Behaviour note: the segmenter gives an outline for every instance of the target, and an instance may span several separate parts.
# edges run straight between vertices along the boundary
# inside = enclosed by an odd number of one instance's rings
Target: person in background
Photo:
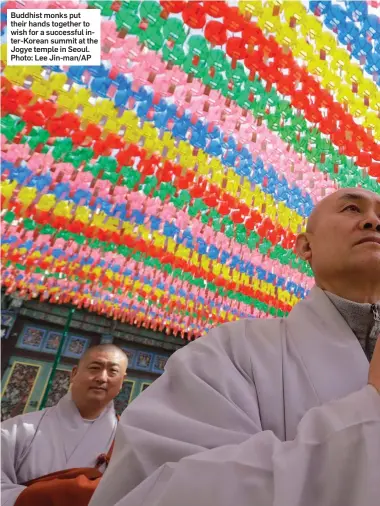
[[[380,195],[361,189],[341,189],[321,201],[310,216],[306,232],[299,235],[296,245],[299,256],[309,263],[314,273],[316,285],[305,300],[299,301],[287,318],[247,319],[223,325],[177,352],[168,360],[165,373],[122,414],[117,433],[112,461],[91,501],[90,506],[267,506],[379,506],[380,498],[380,342],[376,343],[380,330]]]
[[[126,373],[128,362],[126,354],[119,348],[111,344],[101,344],[88,349],[74,368],[71,377],[71,390],[55,406],[11,418],[2,423],[1,436],[2,445],[1,482],[1,506],[8,506],[45,506],[72,505],[79,506],[87,505],[94,490],[110,457],[117,426],[117,417],[114,409],[113,400],[121,390]]]

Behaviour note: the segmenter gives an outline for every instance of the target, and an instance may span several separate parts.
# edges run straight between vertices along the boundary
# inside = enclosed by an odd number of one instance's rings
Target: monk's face
[[[317,281],[322,280],[328,281],[343,276],[348,276],[353,280],[358,276],[377,276],[380,281],[380,196],[372,192],[360,189],[341,189],[323,200],[318,204],[309,220],[307,232],[299,236],[297,242],[297,250],[299,255],[310,263]]]
[[[121,351],[115,350],[97,350],[95,349],[84,356],[78,366],[73,369],[71,381],[71,386],[72,397],[78,406],[87,403],[97,404],[101,406],[108,404],[120,391],[126,374],[127,362],[126,356]]]

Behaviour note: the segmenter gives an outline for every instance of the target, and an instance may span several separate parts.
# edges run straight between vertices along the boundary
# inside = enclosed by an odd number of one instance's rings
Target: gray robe
[[[372,386],[367,386],[369,364],[358,341],[345,321],[321,289],[314,288],[308,299],[300,302],[286,319],[244,320],[215,328],[207,335],[174,354],[167,363],[166,372],[123,412],[117,431],[115,449],[110,464],[89,506],[255,506],[380,506],[380,396]]]
[[[102,453],[107,453],[115,437],[117,422],[113,401],[108,405],[97,419],[92,422],[83,420],[75,404],[71,399],[71,394],[67,393],[57,405],[41,411],[32,412],[9,419],[2,423],[1,434],[1,506],[13,506],[19,496],[24,489],[23,483],[53,472],[78,467],[95,467],[97,457]]]

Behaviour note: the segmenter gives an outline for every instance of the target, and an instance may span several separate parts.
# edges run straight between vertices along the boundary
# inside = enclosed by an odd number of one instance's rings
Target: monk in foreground
[[[111,344],[102,344],[88,349],[72,372],[71,381],[71,391],[62,398],[57,405],[40,411],[27,413],[5,421],[2,425],[2,447],[1,506],[64,506],[68,505],[83,506],[87,505],[109,460],[117,427],[117,417],[114,409],[113,400],[120,391],[126,374],[127,366],[127,356],[121,349]]]
[[[316,283],[308,297],[297,304],[286,319],[248,319],[222,325],[174,354],[168,361],[165,373],[127,408],[120,420],[111,463],[92,499],[91,506],[380,506],[380,342],[376,343],[380,328],[380,195],[360,189],[342,189],[317,204],[310,218],[306,232],[299,235],[297,242],[297,253],[312,266]]]

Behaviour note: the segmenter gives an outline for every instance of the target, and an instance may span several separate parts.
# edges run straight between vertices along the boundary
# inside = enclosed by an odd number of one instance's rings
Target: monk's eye
[[[352,204],[348,206],[346,206],[343,210],[343,211],[347,211],[360,212],[360,208],[356,205]]]

